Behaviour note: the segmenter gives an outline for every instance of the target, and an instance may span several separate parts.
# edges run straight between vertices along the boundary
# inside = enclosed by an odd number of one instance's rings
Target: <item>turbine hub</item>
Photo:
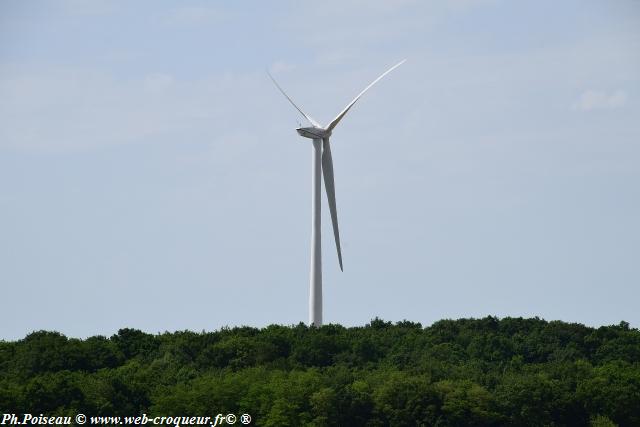
[[[331,135],[331,131],[318,127],[300,127],[295,129],[300,136],[307,138],[314,139],[318,139],[327,138]]]

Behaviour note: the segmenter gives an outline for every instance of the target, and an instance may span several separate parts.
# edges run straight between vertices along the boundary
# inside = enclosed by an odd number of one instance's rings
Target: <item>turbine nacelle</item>
[[[315,139],[320,139],[327,138],[333,133],[329,130],[313,126],[315,127],[302,127],[296,128],[297,133],[301,136],[306,138]]]

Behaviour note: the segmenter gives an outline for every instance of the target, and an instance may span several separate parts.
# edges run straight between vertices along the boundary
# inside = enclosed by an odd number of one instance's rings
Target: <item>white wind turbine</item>
[[[330,146],[330,138],[333,130],[351,108],[365,92],[386,75],[406,61],[404,60],[389,69],[372,82],[363,90],[327,125],[323,127],[294,103],[279,85],[269,72],[269,76],[279,90],[296,109],[311,123],[311,127],[301,127],[295,128],[299,135],[313,140],[312,173],[312,227],[311,250],[310,291],[309,298],[309,324],[318,327],[322,325],[322,281],[321,248],[321,172],[323,174],[335,239],[339,264],[342,272],[343,268],[336,207],[333,164]]]

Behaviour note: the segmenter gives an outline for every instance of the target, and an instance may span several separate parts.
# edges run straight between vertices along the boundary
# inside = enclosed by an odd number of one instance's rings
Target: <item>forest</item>
[[[364,327],[345,327],[333,324],[315,328],[303,325],[223,328],[214,332],[179,332],[150,334],[134,329],[121,329],[112,337],[69,338],[54,331],[36,331],[17,341],[0,341],[0,409],[3,413],[59,415],[119,415],[208,416],[223,413],[250,414],[256,426],[640,426],[640,332],[626,323],[595,328],[579,324],[539,319],[485,317],[481,319],[441,320],[427,327],[408,321],[393,323],[376,318]]]

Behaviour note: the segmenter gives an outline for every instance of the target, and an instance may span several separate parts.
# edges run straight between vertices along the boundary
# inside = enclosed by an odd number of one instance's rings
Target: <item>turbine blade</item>
[[[364,93],[385,76],[396,68],[403,64],[407,60],[405,59],[400,62],[389,69],[381,75],[371,83],[363,90],[329,123],[329,125],[325,128],[330,131],[334,129],[335,127],[349,110]]]
[[[314,126],[317,127],[321,127],[321,125],[308,115],[299,108],[280,86],[271,74],[270,74],[268,70],[267,73],[275,85],[279,90],[296,109]]]
[[[334,179],[332,155],[331,154],[329,138],[323,138],[322,168],[324,180],[332,223],[338,258],[341,271],[343,271],[343,267],[340,242],[337,214]]]

